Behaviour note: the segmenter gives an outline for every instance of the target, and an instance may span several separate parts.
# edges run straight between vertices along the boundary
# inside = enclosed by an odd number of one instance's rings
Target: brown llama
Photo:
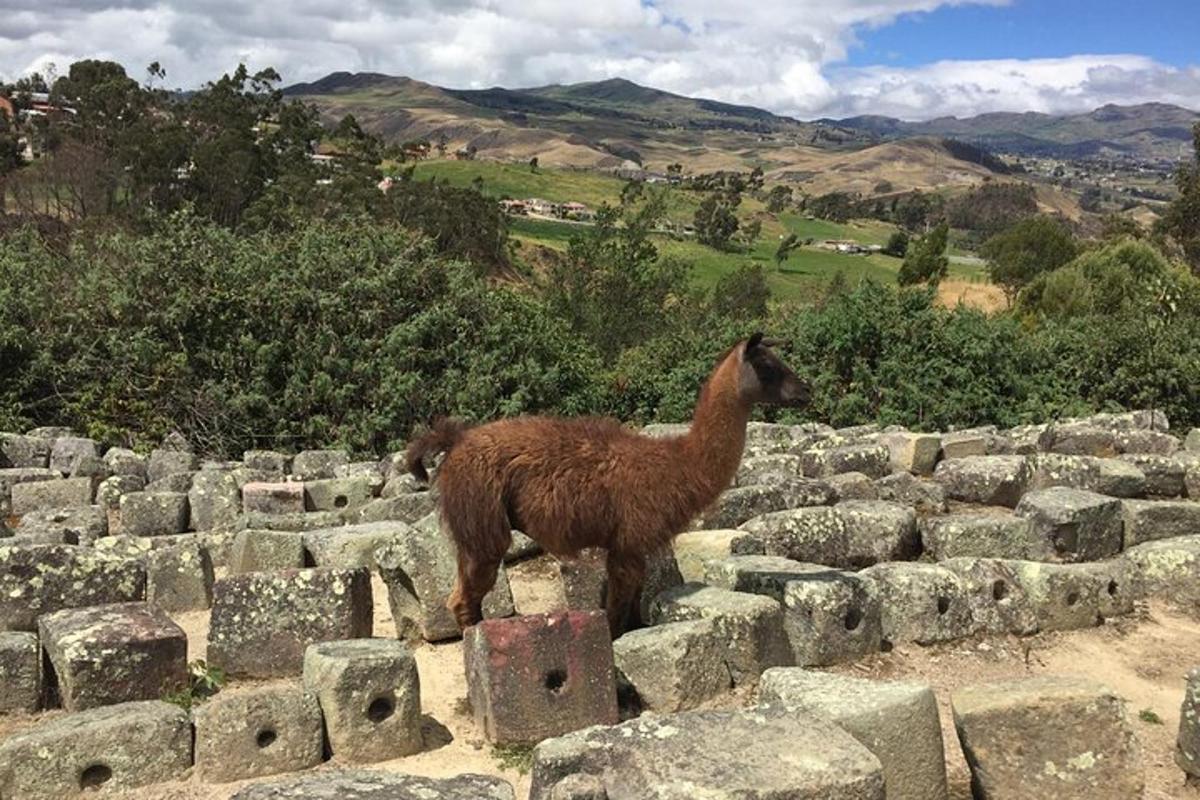
[[[447,604],[463,629],[482,620],[481,601],[494,584],[513,529],[521,530],[557,558],[574,557],[585,547],[607,549],[607,613],[613,637],[622,633],[644,577],[646,556],[664,547],[730,485],[743,454],[746,426],[755,403],[800,405],[808,401],[809,389],[772,351],[761,335],[756,334],[724,354],[702,388],[689,432],[674,438],[652,438],[629,431],[613,419],[524,417],[502,420],[471,428],[452,420],[439,420],[430,432],[410,443],[406,454],[408,470],[420,480],[428,481],[424,458],[445,451],[437,477],[442,518],[457,548],[457,584]]]

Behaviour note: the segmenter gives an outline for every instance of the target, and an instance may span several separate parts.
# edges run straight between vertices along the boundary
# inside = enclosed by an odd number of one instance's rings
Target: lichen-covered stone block
[[[894,471],[901,471],[917,475],[931,475],[940,456],[942,444],[941,436],[936,434],[913,433],[904,431],[881,434],[878,441],[889,450],[889,466]]]
[[[302,534],[303,544],[314,565],[322,567],[332,567],[349,568],[361,566],[373,569],[376,565],[375,552],[387,543],[398,537],[409,535],[411,531],[410,526],[402,522],[392,521],[372,522],[308,531]]]
[[[292,474],[301,481],[306,481],[335,478],[336,467],[350,464],[349,456],[345,451],[329,450],[305,450],[295,455],[292,461]]]
[[[733,684],[726,662],[724,646],[721,641],[714,621],[709,618],[664,624],[627,632],[613,643],[613,653],[617,674],[619,695],[639,709],[661,713],[694,709],[729,691]]]
[[[1178,497],[1184,494],[1185,486],[1185,468],[1183,464],[1170,456],[1149,454],[1123,454],[1119,459],[1133,465],[1142,471],[1146,477],[1146,495],[1161,497]]]
[[[108,792],[133,789],[152,784],[181,779],[192,764],[192,728],[186,712],[177,706],[156,700],[126,703],[60,716],[10,736],[0,744],[0,797],[27,800],[57,800],[102,788]]]
[[[371,637],[373,610],[369,572],[362,568],[347,570],[323,568],[251,573],[224,578],[216,582],[208,640],[208,661],[234,675],[269,677],[296,675],[301,672],[305,648],[317,642]]]
[[[375,555],[378,572],[388,588],[388,598],[398,638],[409,640],[419,637],[427,641],[439,641],[460,636],[458,624],[446,604],[455,584],[457,559],[453,543],[439,529],[436,515],[431,515],[410,528],[409,535],[394,538],[382,546]],[[484,618],[510,617],[514,612],[514,606],[505,568],[501,565],[493,588],[483,600]]]
[[[881,631],[883,643],[915,642],[923,645],[963,638],[973,633],[973,623],[966,588],[955,573],[938,565],[919,563],[897,562],[876,565],[863,571],[863,576],[873,580],[880,599]]]
[[[144,557],[147,577],[146,594],[147,601],[169,612],[179,612],[205,609],[211,607],[214,578],[213,562],[208,549],[195,542],[151,549]]]
[[[735,477],[735,486],[769,485],[797,479],[803,477],[803,465],[799,456],[785,453],[754,456],[744,458],[739,467]]]
[[[612,646],[604,613],[572,611],[484,621],[464,631],[464,655],[470,701],[477,727],[494,744],[528,744],[593,725],[614,724],[618,718]]]
[[[936,698],[931,688],[921,683],[876,681],[793,668],[775,668],[764,673],[759,689],[760,702],[774,704],[831,720],[870,750],[881,762],[888,800],[945,800],[947,793],[944,748]]]
[[[248,450],[243,453],[243,462],[248,469],[284,476],[291,470],[292,456],[277,451],[265,450]]]
[[[1038,618],[1030,598],[1019,578],[1016,562],[1002,559],[960,557],[941,561],[940,565],[954,572],[964,585],[975,629],[988,633],[1026,635],[1036,633],[1038,629]]]
[[[33,713],[40,707],[42,694],[41,675],[41,653],[37,636],[27,632],[0,632],[0,715],[8,713]]]
[[[42,543],[57,544],[76,544],[89,546],[108,534],[108,522],[106,514],[99,506],[89,505],[72,508],[53,509],[31,512],[23,516],[14,533],[17,538],[35,539]]]
[[[848,472],[834,475],[823,480],[832,488],[835,502],[855,500],[881,500],[879,491],[875,482],[865,474],[858,472]]]
[[[1189,501],[1141,500],[1125,500],[1122,504],[1124,527],[1124,547],[1129,548],[1148,541],[1185,536],[1200,535],[1200,502]]]
[[[941,485],[931,480],[918,478],[907,472],[898,472],[880,479],[873,485],[878,499],[896,503],[914,508],[918,513],[931,514],[945,513],[947,506],[945,491]]]
[[[44,438],[12,433],[0,433],[0,468],[23,468],[27,467],[44,468],[49,467],[49,462],[51,442]]]
[[[646,787],[653,787],[655,797],[730,800],[741,798],[786,798],[798,800],[885,800],[884,778],[879,760],[864,746],[829,720],[780,708],[768,707],[736,711],[692,711],[669,715],[649,715],[612,727],[594,727],[543,742],[534,749],[530,800],[645,797]],[[576,782],[579,776],[589,776],[589,794],[564,794],[558,790],[568,781]]]
[[[735,529],[717,529],[680,533],[673,541],[672,546],[679,571],[684,582],[703,582],[705,574],[706,564],[710,561],[721,560],[738,553],[747,554],[761,554],[763,550],[762,543],[743,531]]]
[[[230,800],[512,800],[516,797],[510,784],[499,778],[481,775],[465,774],[443,778],[432,778],[370,770],[325,770],[311,774],[284,778],[248,785],[234,794]]]
[[[41,510],[75,507],[91,505],[94,499],[95,483],[91,478],[84,477],[56,480],[39,480],[16,483],[11,488],[11,513],[18,516]]]
[[[309,511],[350,510],[358,509],[374,498],[371,481],[361,477],[334,478],[305,481],[303,485],[305,494],[305,508]]]
[[[749,519],[773,511],[781,510],[786,507],[785,493],[782,487],[777,484],[749,485],[728,489],[719,496],[717,502],[700,517],[699,527],[706,529],[726,529],[734,527]]]
[[[0,516],[8,516],[12,511],[12,487],[19,483],[30,482],[55,481],[61,480],[62,476],[58,471],[42,467],[15,467],[0,469]]]
[[[841,568],[860,568],[884,561],[908,559],[916,555],[918,544],[914,510],[895,504],[878,501],[844,501],[836,506],[795,509],[763,515],[743,524],[740,529],[759,541],[765,554],[782,556],[793,560]]]
[[[178,492],[154,492],[144,491],[122,495],[119,501],[121,524],[121,532],[133,536],[149,536],[172,535],[184,532],[187,528],[189,510],[187,493]]]
[[[397,521],[413,524],[430,514],[437,511],[436,494],[429,491],[403,493],[371,500],[354,511],[350,518],[359,523],[386,521]]]
[[[1038,619],[1039,630],[1046,631],[1079,629],[1098,625],[1102,620],[1099,607],[1100,600],[1099,593],[1100,587],[1093,574],[1085,569],[1086,565],[1068,564],[1053,564],[1030,562],[1012,562],[1021,585],[1028,597]]]
[[[242,487],[243,510],[246,514],[257,512],[267,514],[282,514],[301,513],[305,512],[304,484],[297,482],[281,482],[275,483],[249,482]]]
[[[61,437],[52,441],[49,463],[49,467],[65,474],[70,474],[72,470],[72,465],[76,458],[83,456],[99,457],[99,450],[97,442],[93,439],[78,437]]]
[[[198,456],[191,452],[184,450],[157,448],[150,453],[147,469],[147,481],[151,483],[172,474],[194,472],[199,469],[200,461]]]
[[[64,610],[42,616],[38,621],[40,642],[54,671],[59,698],[64,708],[74,711],[132,701],[156,699],[183,688],[187,682],[187,636],[159,607],[144,603],[123,603]]]
[[[956,729],[972,775],[975,797],[991,800],[1030,800],[1035,797],[1059,800],[1141,800],[1145,783],[1137,739],[1126,718],[1123,701],[1108,688],[1083,678],[1039,677],[968,687],[954,692],[951,697]]]
[[[1200,536],[1186,536],[1147,542],[1125,550],[1121,557],[1131,565],[1134,585],[1139,597],[1154,597],[1189,607],[1200,603]]]
[[[725,649],[725,659],[735,686],[755,686],[763,670],[773,666],[787,666],[793,663],[791,650],[785,630],[782,605],[772,598],[697,584],[685,584],[661,593],[652,604],[650,614],[652,624],[703,619],[713,619]]]
[[[196,771],[204,781],[219,783],[308,769],[321,763],[323,755],[322,714],[316,696],[297,686],[267,686],[221,692],[198,707],[194,712]]]
[[[214,470],[202,470],[193,477],[188,493],[189,509],[189,527],[196,531],[205,531],[217,528],[227,528],[235,524],[242,508],[241,493],[236,479],[231,472]]]
[[[327,733],[329,749],[338,761],[356,763],[378,762],[412,754],[422,750],[420,683],[415,659],[405,643],[382,639],[358,639],[321,643],[310,646],[305,653],[303,675],[304,688],[318,698]]]
[[[848,472],[860,472],[871,478],[880,478],[889,473],[891,456],[888,448],[880,443],[864,442],[830,447],[812,448],[804,451],[801,455],[805,476],[815,478],[821,478]]]
[[[0,630],[36,630],[38,616],[63,609],[142,600],[145,596],[145,568],[139,561],[114,557],[85,548],[68,545],[22,545],[6,539],[0,546]]]
[[[296,532],[253,529],[248,528],[238,532],[234,538],[230,553],[229,572],[234,575],[254,572],[273,571],[300,568],[304,566],[304,539],[302,534]]]
[[[133,476],[141,479],[144,485],[148,472],[148,458],[129,449],[123,448],[111,448],[104,453],[103,461],[112,476]]]
[[[1064,487],[1056,487],[1027,493],[1016,507],[1015,515],[1029,519],[1035,533],[1040,535],[1050,544],[1056,556],[1065,561],[1090,561],[1111,557],[1121,551],[1123,525],[1121,500],[1091,492]]]
[[[1026,457],[1015,455],[989,455],[985,456],[971,456],[944,460],[935,468],[934,479],[943,485],[948,499],[980,504],[1015,507],[1028,486],[1033,472]]]
[[[930,517],[922,520],[919,527],[924,551],[938,561],[961,557],[978,558],[1034,560],[1039,561],[1055,559],[1055,551],[1049,539],[1041,532],[1036,530],[1029,519],[1010,515],[976,514],[954,514],[941,517]]]
[[[1186,678],[1186,686],[1180,712],[1180,722],[1176,739],[1175,762],[1187,777],[1189,783],[1193,785],[1200,783],[1200,667],[1188,671]],[[1193,429],[1192,434],[1197,433],[1200,429]]]

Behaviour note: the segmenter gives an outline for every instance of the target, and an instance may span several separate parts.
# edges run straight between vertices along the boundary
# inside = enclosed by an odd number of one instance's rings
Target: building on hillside
[[[577,202],[567,202],[559,205],[559,214],[563,219],[582,220],[586,220],[590,219],[594,216],[590,209],[584,204]]]
[[[539,198],[530,198],[525,201],[528,211],[528,213],[541,216],[558,216],[558,204],[550,201]]]
[[[502,210],[507,214],[517,216],[528,216],[529,210],[526,201],[515,199],[502,199],[500,203]]]

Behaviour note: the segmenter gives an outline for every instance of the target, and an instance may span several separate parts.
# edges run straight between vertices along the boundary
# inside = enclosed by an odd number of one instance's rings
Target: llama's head
[[[755,333],[740,346],[741,356],[739,391],[743,399],[750,404],[759,403],[796,406],[805,405],[809,402],[811,391],[809,385],[795,374],[778,356],[771,348],[778,344],[764,338],[762,333]]]

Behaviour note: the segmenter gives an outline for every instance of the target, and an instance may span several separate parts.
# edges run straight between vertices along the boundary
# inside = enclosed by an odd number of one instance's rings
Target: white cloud
[[[169,84],[189,87],[216,77],[244,60],[252,68],[275,66],[288,82],[311,80],[337,70],[387,72],[457,87],[526,86],[621,76],[670,91],[759,106],[804,117],[850,113],[890,113],[912,118],[1003,109],[1073,110],[1105,102],[1159,99],[1200,107],[1197,70],[1174,70],[1137,56],[1089,56],[1026,62],[945,62],[911,69],[839,67],[862,30],[891,24],[899,15],[954,5],[1005,4],[1009,0],[763,0],[734,3],[723,0],[395,0],[264,0],[250,4],[235,0],[0,0],[0,75],[14,76],[55,62],[61,70],[80,57],[119,59],[136,78],[152,60],[167,68]]]

